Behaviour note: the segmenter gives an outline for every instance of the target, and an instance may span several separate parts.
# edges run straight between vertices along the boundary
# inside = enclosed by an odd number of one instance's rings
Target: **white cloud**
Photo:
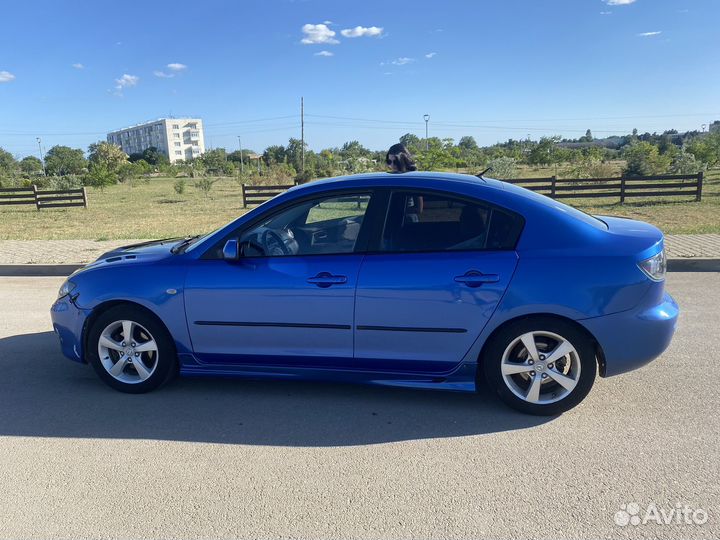
[[[16,77],[12,73],[2,70],[4,71],[0,71],[0,83],[5,83],[13,81]]]
[[[403,65],[409,64],[415,62],[415,59],[406,57],[401,57],[391,61],[391,64],[400,66]]]
[[[166,65],[168,71],[158,70],[153,71],[153,73],[156,77],[163,78],[172,78],[176,75],[187,69],[187,67],[185,64],[177,63],[171,63]]]
[[[137,76],[127,74],[123,74],[121,77],[115,80],[116,85],[115,88],[117,93],[121,95],[123,89],[136,86],[139,81],[139,77]]]
[[[321,50],[323,51],[318,52],[313,55],[317,56],[326,57],[330,57],[334,56],[334,53],[331,52],[326,50]]]
[[[600,15],[609,15],[613,12],[609,11],[602,11],[601,10]]]
[[[637,0],[605,0],[605,3],[612,6],[627,5],[634,3]]]
[[[432,52],[425,54],[425,58],[430,59],[437,55],[437,52]]]
[[[306,24],[302,26],[302,31],[305,36],[301,41],[302,44],[310,45],[311,44],[336,44],[340,42],[334,38],[336,32],[332,30],[325,24]]]
[[[637,34],[640,37],[650,37],[659,35],[663,32],[659,31],[653,31],[649,32],[645,32]]]
[[[355,26],[357,27],[341,30],[341,35],[347,38],[368,37],[378,37],[382,35],[383,31],[383,27],[370,26],[372,27]]]
[[[84,69],[84,65],[81,63],[74,63],[73,62],[72,67],[79,70]]]

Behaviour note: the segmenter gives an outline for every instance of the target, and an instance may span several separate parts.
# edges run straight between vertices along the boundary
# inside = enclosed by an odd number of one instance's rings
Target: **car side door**
[[[365,191],[332,195],[319,195],[291,204],[258,219],[235,235],[244,253],[235,263],[218,256],[198,259],[187,275],[185,295],[187,319],[196,359],[204,363],[299,368],[341,368],[351,365],[353,354],[353,310],[357,277],[367,241],[363,223],[372,199],[372,192]]]
[[[523,218],[513,213],[476,200],[470,200],[446,193],[421,190],[392,190],[383,230],[363,261],[358,279],[355,312],[355,365],[366,370],[441,374],[449,372],[459,364],[490,318],[509,284],[518,261],[514,248],[523,226]]]

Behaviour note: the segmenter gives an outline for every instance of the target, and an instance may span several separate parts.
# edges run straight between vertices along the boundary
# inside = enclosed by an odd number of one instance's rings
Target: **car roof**
[[[430,172],[390,173],[386,172],[366,173],[316,180],[293,187],[290,191],[296,194],[300,191],[312,192],[335,188],[375,187],[379,186],[390,187],[409,187],[418,186],[434,188],[448,188],[450,184],[476,187],[483,186],[490,188],[503,189],[502,182],[491,179],[480,178],[476,176],[446,172]]]

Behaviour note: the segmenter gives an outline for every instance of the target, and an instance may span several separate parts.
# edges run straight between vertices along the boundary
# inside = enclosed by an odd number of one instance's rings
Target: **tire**
[[[87,343],[87,358],[100,378],[111,387],[121,392],[137,394],[151,391],[169,380],[177,372],[177,357],[173,340],[164,325],[153,315],[141,308],[128,305],[121,305],[112,308],[103,313],[97,318],[89,329]],[[129,330],[131,339],[126,339],[125,332]]]
[[[483,353],[482,364],[486,382],[502,401],[511,407],[522,412],[535,415],[557,415],[572,409],[584,399],[592,388],[597,372],[597,361],[593,342],[584,332],[571,323],[550,317],[535,317],[511,322],[492,337]],[[531,351],[534,343],[535,351]]]

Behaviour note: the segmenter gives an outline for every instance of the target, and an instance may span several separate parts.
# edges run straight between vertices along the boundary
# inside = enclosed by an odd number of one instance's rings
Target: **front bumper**
[[[76,306],[74,302],[68,295],[55,301],[51,308],[51,317],[54,330],[60,341],[62,353],[69,359],[79,362],[84,362],[84,356],[82,338],[84,325],[90,310],[84,310]]]
[[[675,331],[680,309],[670,294],[664,294],[660,302],[656,305],[600,317],[578,321],[597,339],[604,353],[604,369],[603,376],[608,377],[634,370],[650,362],[662,354],[670,344]]]

